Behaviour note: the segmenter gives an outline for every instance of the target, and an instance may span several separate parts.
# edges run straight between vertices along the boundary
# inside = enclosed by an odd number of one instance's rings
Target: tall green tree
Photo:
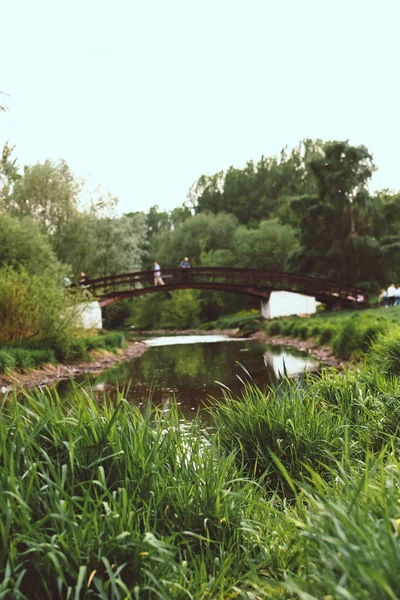
[[[371,236],[366,223],[370,199],[367,189],[367,184],[375,168],[371,155],[364,146],[351,146],[347,141],[343,142],[324,143],[321,153],[310,161],[310,168],[314,175],[317,183],[317,194],[303,197],[292,202],[291,207],[298,215],[300,223],[302,249],[292,264],[297,266],[304,273],[327,277],[352,283],[364,282],[373,277],[371,273],[371,260],[376,264],[380,264],[380,253],[379,246]],[[357,243],[350,242],[350,238],[357,237],[357,231],[361,232]],[[359,221],[355,222],[358,215]]]
[[[196,213],[211,212],[216,214],[223,212],[234,214],[242,224],[256,227],[259,221],[276,217],[286,199],[316,192],[316,183],[309,166],[310,160],[320,153],[322,145],[321,140],[304,140],[289,153],[285,147],[279,157],[262,157],[258,162],[248,161],[244,168],[231,167],[225,172],[220,172],[210,176],[203,175],[191,188],[188,195],[188,204],[192,206]]]
[[[233,250],[235,257],[235,266],[249,268],[264,268],[279,271],[284,271],[288,269],[293,255],[299,251],[300,245],[298,239],[297,233],[294,229],[287,225],[281,225],[275,220],[266,220],[261,222],[257,229],[250,229],[244,226],[239,227],[235,233],[233,241]]]
[[[54,163],[46,160],[43,164],[39,163],[33,166],[26,166],[21,177],[16,181],[12,193],[5,199],[5,208],[11,214],[20,218],[28,216],[38,223],[42,231],[48,235],[54,249],[58,253],[66,231],[70,228],[70,224],[78,209],[80,185],[73,176],[65,161]]]
[[[51,247],[48,237],[41,232],[38,225],[29,217],[25,217],[21,219],[12,216],[3,210],[0,210],[0,267],[7,265],[14,268],[23,267],[28,274],[40,274],[45,272],[54,271],[59,265],[57,258]]]

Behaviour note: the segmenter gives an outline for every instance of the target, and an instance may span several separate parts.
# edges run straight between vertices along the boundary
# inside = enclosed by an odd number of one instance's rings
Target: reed
[[[306,375],[298,383],[288,380],[262,391],[249,383],[240,399],[228,396],[213,409],[216,429],[205,434],[198,421],[184,423],[174,402],[167,416],[149,405],[144,414],[124,400],[123,390],[113,402],[106,398],[100,403],[76,385],[69,397],[61,399],[53,390],[24,391],[23,397],[5,396],[0,409],[0,598],[9,599],[185,599],[202,600],[218,598],[319,600],[325,598],[394,600],[400,596],[400,582],[397,571],[400,555],[400,469],[397,433],[400,401],[400,385],[397,379],[369,366],[338,373],[327,369],[318,375]]]
[[[207,439],[201,432],[197,423],[181,425],[175,405],[165,418],[156,410],[148,410],[144,416],[120,396],[115,405],[107,401],[101,406],[77,387],[71,398],[62,400],[50,391],[26,392],[22,401],[10,396],[3,404],[0,416],[0,539],[0,571],[3,576],[0,591],[1,597],[24,598],[189,598],[234,596],[256,588],[277,544],[276,535],[266,544],[267,537],[276,529],[276,513],[264,500],[263,492],[257,484],[244,479],[232,455],[222,455],[216,439]],[[278,557],[275,562],[283,572],[287,561]]]

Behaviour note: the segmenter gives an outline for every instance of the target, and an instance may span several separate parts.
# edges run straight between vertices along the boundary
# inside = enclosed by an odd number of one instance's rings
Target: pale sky
[[[182,204],[189,188],[199,176],[227,169],[231,165],[243,167],[247,160],[280,153],[282,146],[294,147],[302,138],[343,139],[367,146],[380,170],[373,177],[371,189],[400,188],[400,168],[398,152],[400,136],[400,49],[399,42],[400,0],[147,0],[0,0],[0,89],[11,97],[3,99],[10,111],[0,114],[0,145],[7,140],[15,146],[19,165],[64,158],[77,176],[87,179],[89,192],[99,185],[120,198],[120,212],[146,210],[155,203],[166,211]]]

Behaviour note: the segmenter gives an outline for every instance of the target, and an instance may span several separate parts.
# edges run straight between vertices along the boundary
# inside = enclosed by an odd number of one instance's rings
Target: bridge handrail
[[[349,295],[356,295],[360,294],[367,296],[371,291],[350,284],[340,283],[329,279],[278,271],[272,271],[268,269],[258,268],[222,267],[192,267],[189,274],[198,275],[225,276],[226,279],[229,275],[238,275],[240,279],[249,276],[281,282],[285,280],[295,283],[308,283],[316,285],[321,292],[321,287],[336,291],[340,290],[341,293]],[[123,273],[115,275],[110,275],[92,279],[88,283],[93,289],[126,283],[138,282],[152,278],[154,274],[152,270],[146,270],[129,273]],[[162,275],[181,275],[182,269],[178,267],[166,267],[162,269]]]

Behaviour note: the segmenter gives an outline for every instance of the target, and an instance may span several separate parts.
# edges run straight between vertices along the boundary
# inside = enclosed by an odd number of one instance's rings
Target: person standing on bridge
[[[153,268],[154,274],[154,286],[161,285],[165,285],[161,277],[161,271],[160,266],[155,260],[154,263],[154,270]]]
[[[185,257],[184,260],[181,261],[180,266],[182,274],[182,281],[188,281],[189,279],[189,270],[191,266],[189,261],[188,257]]]
[[[80,274],[79,285],[82,291],[82,295],[87,298],[91,298],[91,293],[90,293],[88,288],[90,287],[89,279],[85,273],[81,272]]]

